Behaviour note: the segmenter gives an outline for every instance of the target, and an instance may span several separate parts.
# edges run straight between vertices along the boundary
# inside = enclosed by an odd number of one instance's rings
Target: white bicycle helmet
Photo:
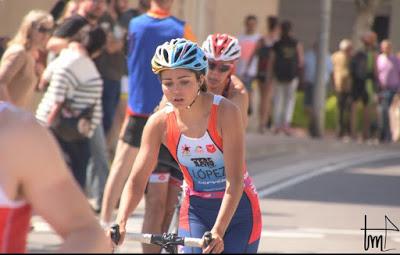
[[[166,69],[172,69],[181,68],[188,69],[201,72],[205,74],[207,70],[208,64],[207,59],[203,51],[197,44],[182,38],[174,39],[161,45],[157,47],[154,55],[151,62],[153,72],[156,74]]]
[[[228,61],[235,60],[239,58],[241,54],[241,47],[236,37],[226,34],[215,33],[217,34],[212,34],[208,36],[206,40],[203,44],[202,47],[208,59],[219,61]]]

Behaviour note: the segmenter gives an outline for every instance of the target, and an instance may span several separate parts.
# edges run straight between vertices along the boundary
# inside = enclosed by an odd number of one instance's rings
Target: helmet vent
[[[178,48],[178,49],[175,54],[174,58],[174,62],[178,62],[177,61],[181,55],[183,50],[183,48]]]
[[[236,51],[230,54],[232,56],[234,56],[239,53],[239,50]]]
[[[231,44],[226,51],[226,52],[230,52],[230,51],[234,45],[235,44]]]
[[[164,49],[163,51],[163,55],[166,62],[168,63],[169,61],[169,56],[168,51]]]
[[[196,58],[194,57],[191,58],[186,60],[180,65],[184,65],[182,66],[187,65],[195,61]]]

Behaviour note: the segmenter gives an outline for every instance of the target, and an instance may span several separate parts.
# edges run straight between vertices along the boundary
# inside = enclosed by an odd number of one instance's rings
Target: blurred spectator
[[[99,55],[102,48],[105,44],[106,38],[104,31],[100,28],[89,29],[89,27],[85,27],[75,36],[75,40],[69,43],[67,48],[63,49],[58,57],[47,67],[43,77],[49,82],[49,86],[40,104],[36,113],[36,118],[49,127],[53,122],[56,116],[62,108],[63,103],[67,100],[71,101],[71,109],[79,113],[90,107],[94,107],[94,112],[90,120],[90,129],[87,135],[88,138],[92,136],[97,126],[101,124],[102,113],[101,104],[102,80],[92,59]],[[85,138],[80,140],[72,141],[67,141],[60,137],[57,133],[53,132],[65,154],[65,158],[82,190],[85,190],[86,173],[86,169],[90,155],[89,139]]]
[[[257,44],[254,52],[252,58],[256,58],[258,60],[257,67],[257,72],[256,77],[259,88],[260,98],[258,108],[258,133],[264,133],[267,126],[267,123],[270,119],[271,108],[271,104],[273,92],[273,84],[267,75],[269,66],[268,66],[271,56],[272,48],[275,42],[279,40],[280,34],[280,29],[277,17],[273,16],[267,16],[267,34],[260,39]]]
[[[57,30],[58,26],[59,26],[64,23],[65,20],[77,13],[77,12],[79,8],[79,4],[80,0],[58,0],[54,5],[51,11],[53,17],[55,22],[55,30]],[[47,51],[47,56],[46,63],[50,63],[51,61],[55,59],[58,54],[58,52],[52,51]],[[39,91],[43,91],[46,87],[38,87]],[[41,85],[43,86],[48,85],[43,83]]]
[[[64,10],[69,1],[70,0],[57,0],[52,6],[50,12],[55,22],[61,17]]]
[[[270,67],[273,71],[275,84],[274,87],[275,91],[274,104],[274,132],[278,134],[281,130],[287,135],[291,135],[291,131],[290,127],[296,100],[296,92],[299,81],[298,77],[299,75],[299,70],[303,68],[304,64],[304,57],[303,46],[292,35],[292,23],[289,21],[283,21],[281,25],[281,38],[274,44]]]
[[[103,137],[107,136],[112,124],[117,106],[119,101],[121,88],[121,79],[126,69],[125,54],[124,56],[123,48],[126,34],[126,30],[118,24],[119,14],[123,12],[118,9],[120,2],[126,2],[126,0],[109,0],[106,11],[101,18],[97,21],[101,27],[107,34],[107,41],[106,46],[102,51],[99,57],[95,59],[96,66],[103,80],[102,105],[103,114],[102,125],[103,130],[97,132],[104,132]],[[94,156],[89,161],[87,172],[87,189],[89,196],[94,198],[94,209],[98,212],[100,211],[104,188],[109,171],[108,158],[109,160],[108,151],[104,152],[103,149],[107,148],[106,138],[100,139],[96,139],[91,142],[91,150]],[[95,157],[101,157],[98,159]]]
[[[357,51],[351,59],[350,67],[353,84],[352,85],[351,95],[352,99],[351,116],[351,122],[350,126],[352,139],[356,139],[357,129],[357,104],[360,99],[363,104],[363,122],[362,129],[363,139],[366,140],[369,138],[370,124],[370,117],[371,111],[370,102],[374,100],[374,93],[372,88],[368,89],[367,86],[367,79],[374,83],[375,77],[375,65],[377,54],[375,48],[377,35],[371,31],[367,31],[362,37],[363,48]]]
[[[81,0],[78,4],[78,8],[77,12],[68,18],[64,20],[64,22],[60,24],[47,44],[47,49],[57,54],[63,49],[66,48],[71,39],[75,36],[80,29],[86,25],[96,26],[98,24],[98,20],[103,14],[105,10],[105,0]]]
[[[380,142],[390,142],[392,138],[390,130],[390,122],[393,121],[389,119],[389,108],[392,102],[394,95],[399,91],[400,87],[400,62],[398,58],[392,53],[392,46],[390,40],[383,40],[381,43],[381,51],[382,53],[378,56],[376,66],[377,64],[377,72],[379,83],[379,97],[381,110],[380,137]]]
[[[314,119],[313,107],[314,105],[314,90],[317,85],[317,65],[318,47],[318,43],[315,42],[312,48],[306,51],[304,58],[304,106],[305,112],[308,118],[309,126],[308,124],[310,134],[313,135],[316,131],[314,125],[313,127]],[[326,68],[324,71],[324,85],[327,86],[329,85],[330,77],[333,68],[331,59],[326,57]],[[328,52],[326,56],[331,56]]]
[[[44,11],[40,10],[31,10],[24,18],[14,38],[9,42],[8,47],[4,53],[2,59],[0,66],[0,96],[3,100],[10,101],[17,106],[32,111],[33,98],[36,85],[44,67],[38,63],[40,55],[40,50],[44,50],[53,29],[53,19],[51,15]]]
[[[390,106],[389,111],[390,127],[392,140],[393,142],[397,142],[399,140],[400,136],[400,93],[396,93],[393,98],[392,102]]]
[[[68,18],[76,14],[77,14],[79,7],[79,1],[81,0],[69,0],[66,5],[61,15],[57,20],[57,24],[61,24]]]
[[[125,28],[128,30],[130,20],[134,17],[146,12],[150,7],[150,0],[139,0],[138,7],[139,8],[135,9],[129,8],[129,5],[128,0],[116,0],[115,3],[115,7],[114,7],[118,15],[118,21],[119,25]]]
[[[252,112],[252,84],[257,74],[257,64],[258,58],[252,58],[252,55],[261,36],[260,34],[256,32],[257,28],[257,17],[253,15],[250,15],[246,17],[244,24],[245,26],[245,33],[238,36],[239,43],[241,47],[241,55],[238,61],[237,66],[237,73],[239,77],[243,82],[248,92],[249,96],[249,105],[248,114],[250,115]]]
[[[103,15],[106,9],[105,0],[80,0],[78,3],[78,8],[77,13],[71,16],[59,25],[46,47],[57,54],[62,49],[71,41],[75,40],[75,37],[79,35],[78,31],[87,27],[95,27],[99,25],[99,20]],[[88,182],[88,195],[92,195],[96,197],[97,202],[94,206],[95,211],[101,210],[98,204],[101,198],[105,181],[109,172],[108,155],[103,125],[96,125],[93,136],[90,137],[89,143],[91,155],[90,156],[89,163],[85,164],[89,168],[84,172],[88,174],[89,178],[85,178]]]
[[[127,28],[120,25],[120,19],[122,14],[127,11],[127,0],[109,0],[108,7],[106,12],[99,20],[99,24],[108,34],[107,46],[96,60],[96,64],[102,76],[104,82],[103,99],[103,125],[106,136],[107,135],[111,127],[116,108],[119,102],[121,87],[121,79],[126,70],[125,56],[123,50],[127,29]]]
[[[333,77],[334,89],[336,94],[337,100],[337,104],[339,112],[339,127],[338,138],[344,138],[345,134],[350,135],[350,123],[349,116],[346,115],[346,112],[349,113],[351,108],[351,99],[352,79],[350,69],[350,64],[352,53],[352,45],[351,41],[347,39],[343,39],[339,45],[339,50],[332,54],[333,72]]]
[[[107,140],[107,145],[110,157],[110,159],[114,158],[115,149],[117,144],[119,133],[123,123],[127,106],[128,81],[126,60],[124,63],[124,74],[121,79],[121,91],[119,100],[113,121],[110,130],[109,130],[106,138]],[[119,13],[118,20],[118,24],[126,31],[128,30],[129,22],[132,18],[137,16],[147,11],[149,7],[149,0],[140,0],[139,4],[137,9],[130,9],[128,5],[126,0],[121,0],[116,2],[117,13]],[[124,53],[127,54],[127,40],[124,40]],[[124,39],[126,36],[124,34]]]

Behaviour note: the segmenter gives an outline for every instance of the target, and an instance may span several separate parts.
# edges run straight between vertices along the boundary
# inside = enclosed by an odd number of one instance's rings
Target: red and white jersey
[[[27,236],[29,228],[29,224],[31,216],[31,208],[26,202],[22,201],[13,201],[7,198],[0,186],[0,253],[20,253],[25,252]]]
[[[31,207],[24,201],[14,201],[8,198],[0,184],[0,253],[21,253],[25,252],[26,247],[26,243],[29,226],[31,215]],[[0,101],[0,112],[4,110],[15,110],[15,108],[11,105]]]

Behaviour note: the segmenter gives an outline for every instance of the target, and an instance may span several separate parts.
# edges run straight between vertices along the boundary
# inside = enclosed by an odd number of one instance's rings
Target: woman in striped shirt
[[[79,184],[83,189],[86,179],[86,168],[90,155],[89,142],[88,138],[92,136],[95,128],[101,123],[102,113],[101,105],[102,85],[102,80],[93,60],[98,55],[105,44],[106,36],[101,28],[91,28],[87,26],[82,28],[75,39],[71,41],[66,49],[62,50],[60,54],[46,69],[43,78],[45,82],[49,82],[49,86],[36,112],[36,118],[49,127],[50,127],[60,110],[65,100],[69,100],[72,111],[79,112],[93,106],[93,112],[86,134],[87,138],[81,139],[76,141],[67,141],[57,134],[53,132],[64,152],[66,156],[66,160]]]

